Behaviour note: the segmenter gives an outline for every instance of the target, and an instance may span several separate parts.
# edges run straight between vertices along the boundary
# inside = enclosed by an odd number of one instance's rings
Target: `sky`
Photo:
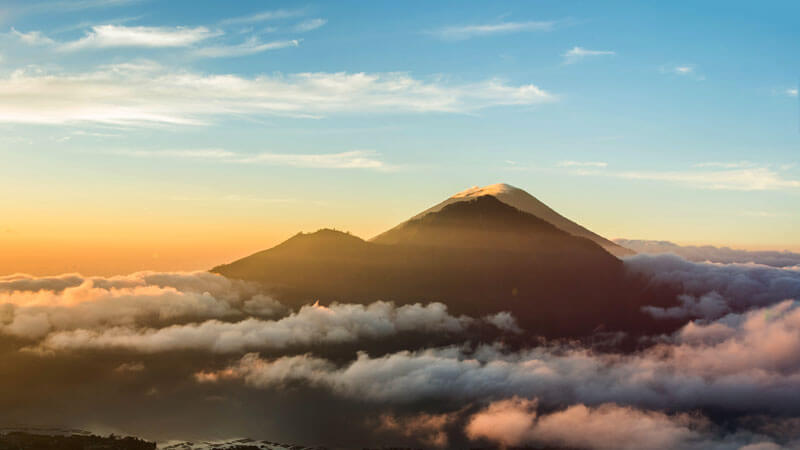
[[[564,215],[608,238],[655,239],[753,249],[800,250],[800,122],[798,96],[800,37],[797,2],[595,2],[561,1],[491,2],[347,2],[82,0],[12,1],[0,5],[0,272],[112,274],[146,270],[203,270],[272,246],[298,232],[334,227],[368,239],[466,187],[504,182],[524,189]]]

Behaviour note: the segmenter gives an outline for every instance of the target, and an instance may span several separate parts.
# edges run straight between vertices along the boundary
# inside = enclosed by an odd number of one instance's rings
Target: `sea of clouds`
[[[658,319],[683,321],[675,333],[639,337],[636,349],[593,349],[576,340],[545,341],[536,338],[536,330],[522,330],[508,311],[484,317],[454,316],[443,303],[398,305],[378,299],[367,305],[339,302],[324,306],[312,301],[295,311],[281,304],[262,286],[205,272],[171,273],[142,272],[116,277],[89,277],[76,274],[42,277],[19,274],[0,277],[0,356],[7,362],[0,370],[0,420],[16,423],[38,423],[136,434],[153,439],[255,437],[326,446],[405,445],[446,448],[489,445],[611,449],[618,448],[800,449],[800,270],[790,265],[779,267],[751,262],[720,263],[691,261],[672,254],[634,256],[624,260],[629,271],[655,285],[669,285],[677,294],[672,307],[643,306],[644,311]]]

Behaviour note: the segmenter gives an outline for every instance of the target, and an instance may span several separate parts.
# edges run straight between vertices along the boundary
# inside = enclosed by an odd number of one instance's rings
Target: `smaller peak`
[[[300,231],[286,242],[291,241],[302,240],[306,241],[321,240],[362,240],[349,232],[328,228],[323,228],[313,232],[305,233]]]
[[[494,196],[500,194],[508,193],[521,190],[506,183],[498,183],[482,187],[474,186],[458,193],[452,196],[451,198],[479,197],[481,196],[490,195]]]

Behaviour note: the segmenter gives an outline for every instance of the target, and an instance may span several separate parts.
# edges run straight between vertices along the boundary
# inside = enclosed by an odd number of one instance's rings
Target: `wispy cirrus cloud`
[[[135,26],[131,27],[117,24],[92,25],[82,38],[73,41],[59,42],[36,30],[26,32],[22,32],[12,28],[11,34],[24,44],[36,46],[51,46],[58,50],[71,51],[90,49],[131,47],[146,48],[165,48],[188,47],[210,38],[222,35],[223,31],[213,31],[205,27],[161,27]]]
[[[692,167],[701,168],[707,168],[707,167],[728,169],[745,168],[750,168],[758,166],[753,163],[748,161],[728,162],[713,161],[711,162],[706,162],[694,164]]]
[[[264,152],[254,153],[240,153],[222,149],[200,149],[168,150],[118,150],[108,152],[117,155],[150,158],[169,158],[214,161],[243,164],[259,164],[306,168],[343,169],[364,169],[387,170],[391,168],[381,160],[378,153],[370,150],[356,150],[334,153],[317,153],[309,154]]]
[[[327,23],[327,19],[317,18],[313,18],[315,19],[310,19],[302,22],[294,26],[293,30],[297,32],[306,32],[314,30],[319,28],[323,26]]]
[[[237,162],[246,163],[262,163],[274,165],[282,165],[298,167],[315,168],[358,169],[386,169],[387,167],[384,163],[376,158],[377,154],[371,151],[348,151],[346,152],[327,154],[294,154],[262,153],[238,159]]]
[[[65,43],[61,46],[65,50],[74,50],[92,48],[131,47],[149,47],[153,48],[172,47],[184,47],[192,45],[209,38],[221,35],[221,31],[212,31],[205,27],[152,27],[140,26],[132,27],[117,25],[101,25],[92,27],[91,31],[87,32],[86,36],[76,41]]]
[[[579,46],[575,46],[563,54],[565,64],[571,64],[576,63],[588,57],[605,56],[609,56],[617,54],[613,51],[601,50],[590,50]]]
[[[690,78],[701,81],[705,79],[705,76],[699,72],[697,66],[694,64],[679,64],[675,65],[665,65],[660,68],[661,73],[673,75]]]
[[[787,178],[779,172],[766,167],[689,171],[634,171],[617,173],[618,177],[637,180],[656,181],[668,182],[696,188],[719,190],[754,191],[792,189],[800,188],[800,180]]]
[[[307,9],[284,9],[263,11],[248,15],[224,19],[220,23],[224,25],[233,25],[250,24],[267,21],[298,17],[306,14]]]
[[[194,54],[198,56],[215,58],[226,57],[234,57],[252,55],[266,51],[299,46],[301,40],[287,40],[267,42],[261,42],[257,37],[253,36],[240,44],[231,45],[209,46],[197,49]]]
[[[557,23],[553,21],[526,21],[524,22],[503,22],[488,24],[482,24],[451,26],[446,26],[430,32],[432,34],[446,40],[463,40],[477,37],[501,34],[542,31],[552,31]]]
[[[607,162],[594,161],[573,161],[562,161],[557,164],[560,167],[583,167],[604,168],[608,166]]]
[[[52,45],[56,42],[39,31],[21,32],[12,27],[11,31],[12,35],[16,36],[20,41],[28,45],[32,45],[36,46],[41,45]]]
[[[285,75],[278,74],[247,77],[230,74],[213,75],[168,69],[156,63],[146,61],[105,66],[89,72],[71,73],[36,70],[19,70],[0,78],[0,123],[56,124],[79,123],[96,123],[132,126],[157,125],[202,125],[224,116],[279,116],[301,118],[317,118],[332,114],[382,113],[387,114],[453,113],[471,113],[488,107],[537,104],[555,101],[557,97],[532,84],[512,85],[496,79],[470,83],[449,83],[438,80],[422,81],[404,73],[304,73]]]
[[[559,167],[570,168],[570,174],[580,176],[603,176],[634,180],[675,183],[682,186],[702,189],[744,191],[760,191],[794,189],[800,188],[800,180],[787,177],[784,170],[777,170],[767,166],[760,166],[747,162],[735,162],[731,163],[713,162],[696,164],[691,169],[662,171],[650,170],[632,170],[624,171],[604,170],[608,165],[590,163],[574,162],[567,162],[567,164],[559,163]]]

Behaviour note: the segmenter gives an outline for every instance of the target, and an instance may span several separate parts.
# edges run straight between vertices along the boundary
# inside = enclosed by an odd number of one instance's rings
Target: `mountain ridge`
[[[420,218],[428,214],[439,211],[448,205],[484,196],[493,196],[502,202],[539,218],[572,235],[587,238],[595,242],[616,257],[630,256],[636,252],[619,245],[593,232],[561,215],[535,197],[523,190],[506,183],[498,183],[482,187],[475,186],[455,194],[441,202],[419,213],[408,220],[370,239],[373,242],[380,242],[386,240],[386,235],[390,234],[407,223]]]
[[[343,232],[327,229],[307,234],[298,234],[279,245],[212,270],[228,277],[264,283],[275,298],[293,308],[318,301],[324,306],[333,302],[368,303],[381,300],[404,304],[435,301],[445,303],[453,313],[477,317],[509,310],[519,321],[520,325],[540,335],[556,337],[588,335],[598,329],[627,329],[643,326],[648,320],[640,310],[642,306],[634,296],[622,262],[590,239],[572,235],[537,217],[507,204],[488,194],[445,205],[441,210],[426,214],[392,230],[378,242],[365,240]]]

